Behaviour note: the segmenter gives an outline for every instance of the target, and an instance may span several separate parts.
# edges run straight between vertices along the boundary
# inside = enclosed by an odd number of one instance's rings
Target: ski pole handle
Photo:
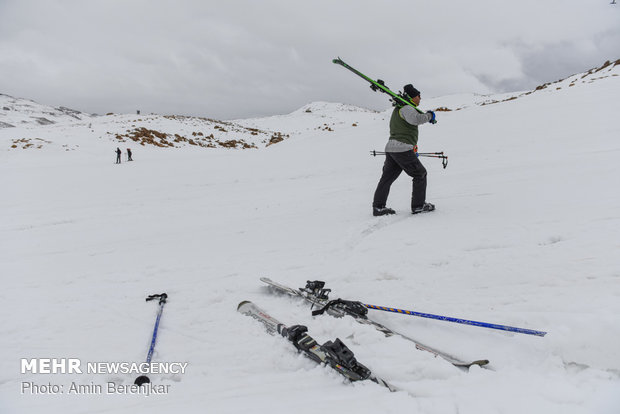
[[[159,294],[149,295],[146,299],[147,302],[155,299],[159,298],[159,304],[166,303],[166,300],[168,296],[166,293],[161,293],[163,294]]]

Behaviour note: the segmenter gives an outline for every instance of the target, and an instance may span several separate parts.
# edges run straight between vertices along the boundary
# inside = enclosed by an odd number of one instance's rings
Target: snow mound
[[[361,123],[365,123],[384,118],[384,114],[376,111],[347,104],[318,101],[307,104],[296,110],[288,114],[259,118],[240,120],[234,121],[240,124],[252,127],[270,129],[276,128],[288,134],[293,135],[310,131],[321,131],[332,132],[346,128],[359,126]]]
[[[362,108],[357,106],[340,103],[335,103],[318,101],[310,103],[291,113],[291,115],[297,115],[306,113],[311,114],[329,116],[343,112],[364,113],[377,113],[377,111],[371,110],[366,108]]]

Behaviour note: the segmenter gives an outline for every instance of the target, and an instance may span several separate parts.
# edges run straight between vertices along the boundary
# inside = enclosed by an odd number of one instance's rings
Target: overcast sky
[[[338,56],[370,77],[383,79],[389,87],[396,91],[409,82],[422,91],[422,98],[464,92],[486,93],[525,90],[620,58],[620,5],[610,5],[611,0],[479,0],[457,1],[413,0],[393,1],[329,0],[0,0],[0,93],[94,113],[151,113],[192,115],[228,119],[288,113],[312,101],[344,102],[375,109],[389,108],[387,96],[371,91],[363,80],[330,61]]]

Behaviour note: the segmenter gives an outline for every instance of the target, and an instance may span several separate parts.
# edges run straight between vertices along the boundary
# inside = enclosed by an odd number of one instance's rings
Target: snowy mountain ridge
[[[61,107],[55,108],[27,100],[0,94],[0,130],[22,125],[28,131],[0,144],[5,148],[18,149],[42,148],[51,144],[67,150],[77,149],[84,140],[92,139],[123,146],[129,145],[152,146],[163,148],[188,147],[254,149],[268,146],[283,141],[292,135],[314,130],[332,132],[338,129],[358,126],[362,122],[385,119],[389,110],[380,112],[341,103],[317,102],[310,103],[289,114],[261,118],[224,121],[201,117],[174,115],[149,115],[111,114],[99,116]],[[542,85],[531,91],[487,95],[471,94],[461,94],[425,99],[422,104],[423,108],[446,112],[455,111],[474,106],[482,106],[506,102],[526,97],[534,93],[558,91],[578,85],[585,85],[610,77],[620,76],[620,60],[606,62],[600,67],[554,82]],[[45,139],[47,128],[62,129],[66,138],[62,143]]]
[[[510,101],[528,96],[543,91],[547,93],[557,91],[576,86],[583,86],[610,77],[615,77],[620,76],[620,59],[613,61],[607,61],[602,65],[582,73],[575,74],[565,78],[556,81],[543,84],[530,91],[509,92],[507,93],[486,95],[476,94],[463,94],[449,95],[437,98],[433,98],[426,100],[425,104],[429,103],[435,110],[444,111],[460,110],[472,106],[482,106],[496,104]]]
[[[87,114],[80,111],[61,106],[56,108],[51,106],[43,105],[33,101],[14,97],[0,93],[0,128],[8,128],[27,125],[50,125],[62,122],[78,121],[92,118],[97,115]]]

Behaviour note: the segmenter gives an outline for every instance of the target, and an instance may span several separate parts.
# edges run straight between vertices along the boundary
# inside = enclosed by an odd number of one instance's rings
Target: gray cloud
[[[338,55],[372,77],[381,77],[394,90],[411,81],[427,96],[466,92],[484,93],[526,89],[597,66],[609,59],[616,59],[620,44],[619,6],[610,5],[607,0],[566,0],[503,2],[476,0],[465,2],[387,1],[286,1],[100,0],[0,0],[0,92],[96,113],[136,111],[236,118],[289,112],[313,100],[341,101],[382,110],[389,105],[385,97],[371,92],[362,80],[329,62]]]

